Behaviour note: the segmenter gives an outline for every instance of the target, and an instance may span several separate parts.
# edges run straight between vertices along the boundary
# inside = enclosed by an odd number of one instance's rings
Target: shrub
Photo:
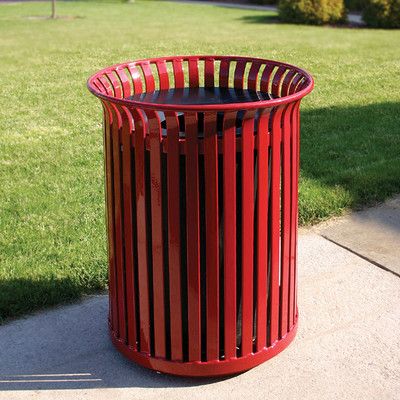
[[[365,4],[363,10],[363,20],[368,26],[380,28],[400,28],[400,0],[365,0]]]
[[[288,22],[312,24],[322,24],[343,22],[346,18],[344,2],[343,0],[280,0],[278,7],[281,20]]]

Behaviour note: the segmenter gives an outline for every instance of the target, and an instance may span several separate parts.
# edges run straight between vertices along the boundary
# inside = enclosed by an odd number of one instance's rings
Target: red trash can
[[[101,100],[104,112],[106,195],[109,254],[109,325],[112,341],[121,353],[143,366],[166,373],[190,376],[228,375],[250,369],[282,351],[294,338],[297,326],[297,245],[300,100],[313,89],[313,79],[307,72],[288,64],[256,58],[229,56],[179,56],[140,60],[112,66],[97,73],[88,80],[88,89]]]

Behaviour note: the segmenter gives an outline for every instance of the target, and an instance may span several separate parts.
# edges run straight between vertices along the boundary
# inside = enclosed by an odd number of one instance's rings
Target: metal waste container
[[[176,56],[141,60],[112,66],[93,75],[88,82],[89,90],[102,101],[104,112],[106,195],[109,254],[109,325],[113,344],[127,357],[148,368],[177,375],[198,376],[228,375],[250,369],[282,351],[294,338],[297,326],[297,245],[300,100],[313,89],[313,79],[307,72],[288,64],[256,58],[229,56]]]

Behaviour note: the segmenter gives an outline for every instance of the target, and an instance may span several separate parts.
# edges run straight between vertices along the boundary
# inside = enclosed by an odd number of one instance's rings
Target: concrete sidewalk
[[[165,0],[167,1],[171,1],[183,3],[196,4],[215,6],[230,8],[263,11],[277,11],[277,7],[273,5],[265,5],[246,3],[237,2],[213,1],[205,0],[207,1],[197,0]],[[354,25],[365,25],[360,14],[351,12],[347,16],[350,23]]]
[[[33,399],[127,399],[131,400],[162,399],[170,400],[187,399],[271,400],[276,399],[352,399],[398,399],[400,391],[400,279],[392,273],[321,236],[319,232],[307,231],[299,235],[299,299],[300,323],[297,338],[284,352],[255,369],[234,377],[222,379],[185,379],[159,374],[142,368],[124,359],[112,346],[108,336],[106,323],[108,303],[107,296],[93,296],[78,304],[55,309],[13,322],[0,328],[0,399],[14,400]]]
[[[324,237],[373,263],[378,267],[385,269],[400,277],[400,196],[396,196],[383,204],[375,207],[356,212],[344,217],[334,219],[315,227],[313,230]]]

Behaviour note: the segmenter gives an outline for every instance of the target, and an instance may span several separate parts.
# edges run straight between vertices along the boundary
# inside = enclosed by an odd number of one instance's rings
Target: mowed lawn
[[[77,18],[50,20],[30,17],[50,14],[50,3],[18,3],[0,4],[0,321],[49,305],[71,300],[107,287],[106,240],[104,218],[103,163],[100,103],[87,92],[86,78],[98,69],[114,63],[145,57],[178,54],[212,53],[250,55],[281,60],[304,67],[315,76],[316,89],[302,104],[301,174],[300,191],[300,224],[310,224],[337,215],[348,209],[376,203],[400,191],[400,31],[299,26],[278,24],[273,13],[198,5],[136,0],[133,4],[82,2],[58,2],[58,14]]]

